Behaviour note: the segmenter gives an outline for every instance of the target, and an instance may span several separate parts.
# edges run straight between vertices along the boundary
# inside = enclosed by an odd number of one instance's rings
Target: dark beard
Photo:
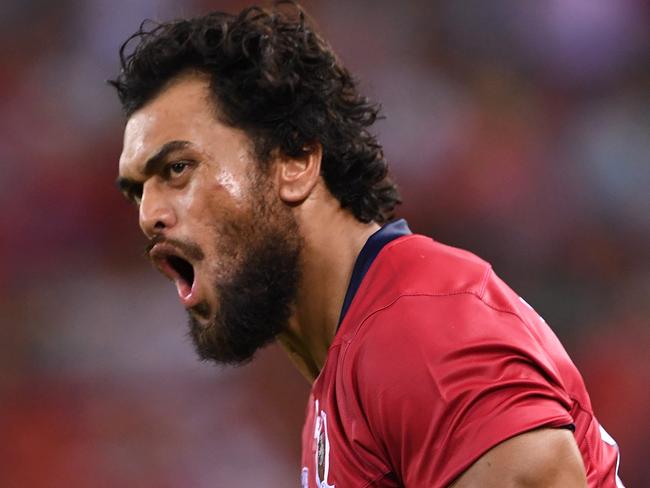
[[[288,208],[283,208],[281,203],[260,201],[253,209],[248,219],[230,222],[220,230],[221,256],[228,255],[237,261],[229,276],[220,278],[215,285],[219,304],[208,325],[199,323],[195,315],[206,316],[209,309],[206,303],[197,305],[189,315],[190,334],[199,357],[203,360],[211,360],[217,363],[239,365],[250,361],[258,350],[271,342],[287,327],[297,292],[300,275],[300,256],[302,241],[299,236],[298,226]],[[257,188],[258,194],[265,195],[263,189]]]

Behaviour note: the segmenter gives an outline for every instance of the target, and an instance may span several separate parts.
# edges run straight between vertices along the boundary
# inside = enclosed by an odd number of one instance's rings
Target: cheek
[[[200,235],[205,231],[204,227],[210,222],[214,221],[213,209],[214,191],[204,182],[203,178],[193,178],[184,188],[171,190],[174,194],[174,203],[175,211],[184,233],[189,235],[186,236],[195,241],[200,240]]]
[[[193,182],[182,191],[180,191],[176,200],[177,204],[177,211],[185,216],[192,216],[193,213],[197,213],[197,209],[194,207],[200,206],[200,190],[198,182]]]
[[[248,209],[246,186],[230,172],[223,170],[217,173],[196,175],[197,177],[193,179],[178,197],[177,203],[179,210],[183,215],[187,230],[192,233],[191,238],[198,242],[208,243],[225,231],[223,227],[228,227],[234,223],[246,220],[246,216]]]
[[[216,189],[228,195],[233,202],[240,204],[244,197],[242,189],[242,183],[230,172],[223,170],[217,174],[215,179]]]

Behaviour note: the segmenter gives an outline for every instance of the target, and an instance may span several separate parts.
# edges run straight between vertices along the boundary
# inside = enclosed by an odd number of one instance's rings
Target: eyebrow
[[[186,148],[192,145],[191,141],[181,140],[172,140],[162,145],[160,149],[152,156],[147,160],[142,171],[143,175],[147,177],[157,173],[165,162],[166,158],[173,152]],[[130,197],[134,189],[143,184],[142,182],[126,177],[118,177],[115,183],[116,187],[123,193]]]

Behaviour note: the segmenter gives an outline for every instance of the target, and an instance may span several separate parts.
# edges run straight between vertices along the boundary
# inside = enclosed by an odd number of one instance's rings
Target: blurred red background
[[[299,480],[299,436],[308,386],[275,346],[263,352],[254,364],[238,369],[219,369],[197,362],[185,331],[185,317],[172,289],[143,261],[136,213],[114,189],[123,123],[117,99],[104,80],[116,75],[118,46],[146,18],[162,20],[220,9],[235,11],[248,3],[239,1],[105,0],[69,1],[11,0],[0,5],[0,197],[0,486],[8,488],[89,486],[190,487],[298,486]],[[648,3],[641,0],[445,1],[322,1],[303,2],[320,28],[372,98],[382,103],[386,117],[376,127],[406,202],[399,212],[414,230],[473,251],[492,262],[497,272],[545,317],[562,340],[585,377],[598,418],[619,443],[622,452],[621,475],[629,487],[649,486],[650,414],[650,56]]]

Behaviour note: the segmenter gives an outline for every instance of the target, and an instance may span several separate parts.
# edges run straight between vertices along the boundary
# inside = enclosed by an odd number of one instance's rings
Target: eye
[[[169,167],[169,171],[171,175],[179,175],[183,173],[187,167],[188,163],[184,161],[177,161],[179,162],[172,163]]]
[[[179,178],[185,174],[192,163],[191,161],[183,160],[179,160],[177,161],[171,162],[164,167],[163,174],[163,178],[173,180]]]

